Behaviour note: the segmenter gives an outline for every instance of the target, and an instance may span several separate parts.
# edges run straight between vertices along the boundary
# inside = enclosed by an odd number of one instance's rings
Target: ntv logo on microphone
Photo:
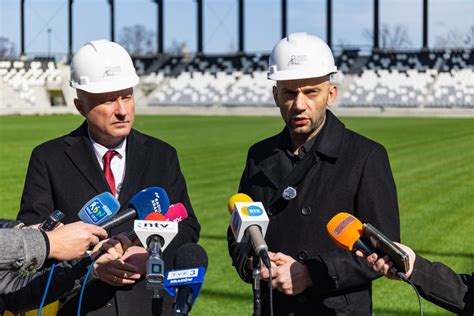
[[[242,207],[241,211],[243,216],[260,216],[263,214],[263,210],[259,207],[255,205],[248,205],[250,206],[246,206]]]

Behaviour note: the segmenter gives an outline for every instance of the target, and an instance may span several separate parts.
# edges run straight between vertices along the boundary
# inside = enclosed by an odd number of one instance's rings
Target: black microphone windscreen
[[[174,269],[187,269],[199,267],[203,267],[207,269],[208,263],[208,257],[206,252],[200,245],[193,243],[189,243],[181,246],[177,251],[174,260]]]

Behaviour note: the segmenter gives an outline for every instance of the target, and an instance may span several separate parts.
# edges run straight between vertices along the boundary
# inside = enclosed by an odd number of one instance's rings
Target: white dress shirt
[[[115,183],[116,189],[116,194],[115,196],[118,200],[122,186],[125,173],[126,157],[126,138],[117,146],[113,148],[108,148],[98,143],[94,140],[89,131],[89,137],[92,143],[95,154],[98,160],[100,166],[103,171],[103,157],[107,151],[115,150],[118,154],[113,157],[111,161],[111,169],[114,176]]]

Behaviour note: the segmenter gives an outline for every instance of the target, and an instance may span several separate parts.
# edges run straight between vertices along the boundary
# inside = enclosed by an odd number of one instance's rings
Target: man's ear
[[[86,114],[84,109],[84,105],[82,101],[80,99],[76,98],[74,100],[74,104],[79,113],[85,117],[86,115],[84,114]]]
[[[272,91],[273,96],[274,100],[276,106],[279,107],[278,104],[277,97],[278,99],[278,90],[276,86],[277,85],[274,85]]]
[[[329,107],[333,105],[336,99],[337,95],[337,86],[335,85],[330,85],[329,90],[327,102],[327,106]]]

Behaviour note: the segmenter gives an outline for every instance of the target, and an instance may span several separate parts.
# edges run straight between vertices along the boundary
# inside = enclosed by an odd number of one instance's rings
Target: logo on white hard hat
[[[308,61],[308,56],[306,55],[291,55],[290,59],[287,65],[289,66],[292,65],[302,65],[304,61],[305,62]]]
[[[122,67],[118,66],[109,67],[111,66],[107,67],[106,66],[105,71],[103,77],[107,77],[116,76],[120,74],[121,72],[121,68]]]

